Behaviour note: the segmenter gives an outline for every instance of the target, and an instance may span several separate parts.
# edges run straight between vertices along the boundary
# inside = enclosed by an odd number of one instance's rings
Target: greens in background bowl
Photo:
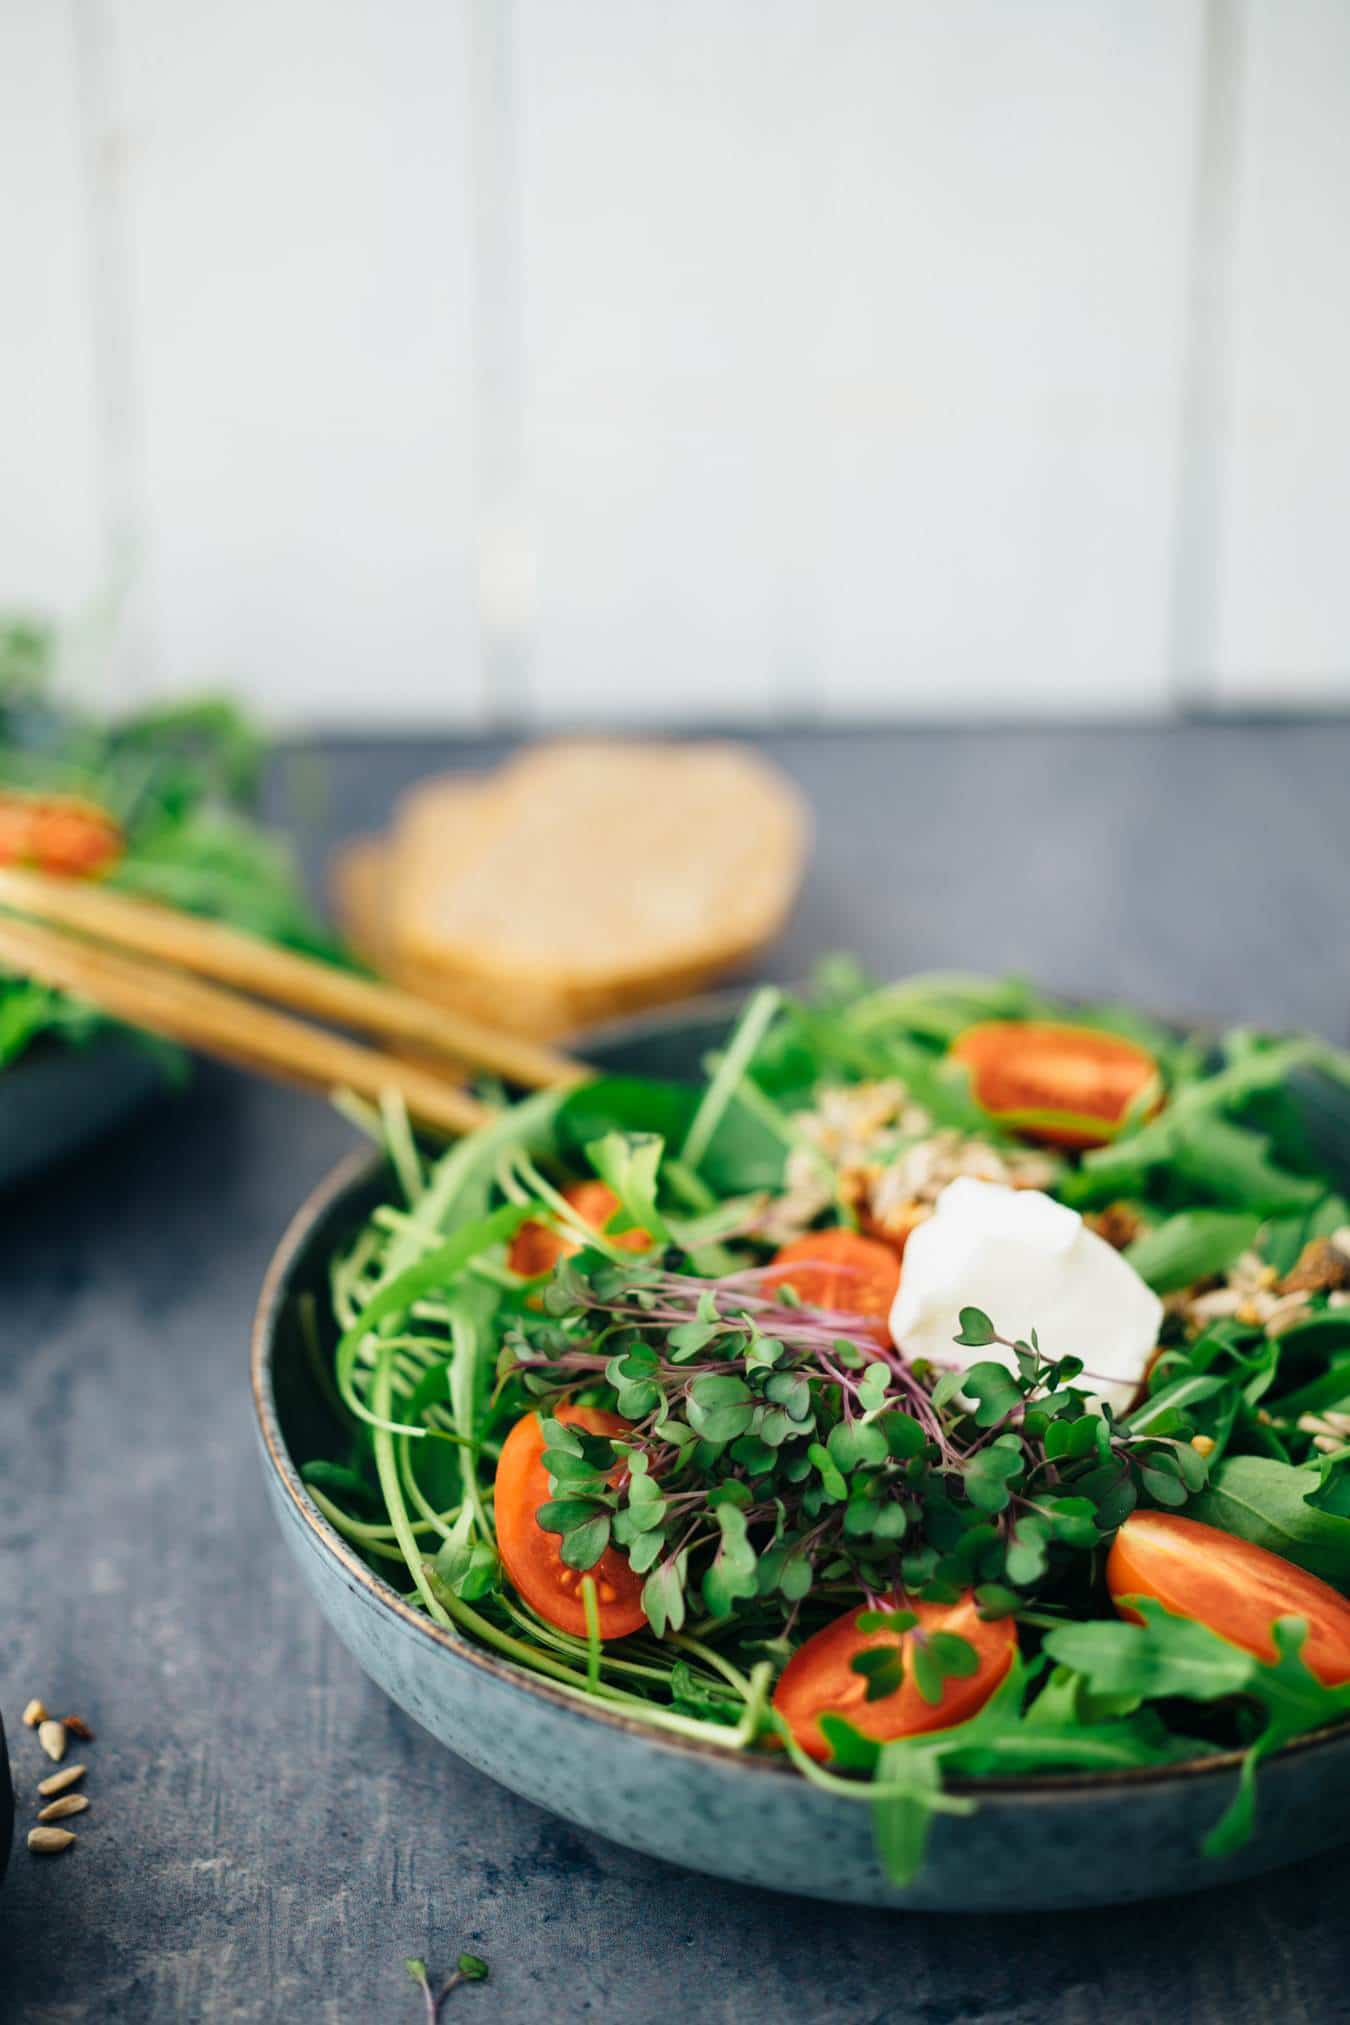
[[[117,847],[98,875],[110,887],[219,920],[302,951],[340,961],[342,954],[309,907],[289,847],[257,824],[256,807],[266,748],[258,732],[229,703],[206,698],[105,721],[59,707],[50,696],[54,641],[44,628],[13,623],[0,627],[0,814],[34,804],[90,810],[108,820]],[[72,997],[0,969],[0,1187],[79,1146],[129,1114],[184,1069],[180,1051],[121,1027]],[[0,863],[7,833],[0,823]]]
[[[700,1010],[590,1045],[604,1078],[568,1095],[530,1099],[432,1165],[400,1134],[388,1165],[340,1175],[298,1219],[270,1274],[255,1334],[254,1383],[274,1508],[323,1607],[370,1672],[435,1734],[507,1784],[630,1846],[771,1887],[863,1902],[948,1908],[1097,1903],[1219,1883],[1335,1844],[1350,1800],[1348,1696],[1305,1666],[1297,1623],[1264,1661],[1187,1619],[1147,1605],[1140,1625],[1118,1620],[1102,1577],[1107,1547],[1130,1510],[1191,1513],[1226,1536],[1272,1548],[1343,1592],[1350,1582],[1342,1403],[1350,1404],[1350,1326],[1333,1241],[1348,1221],[1337,1183],[1350,1172],[1343,1061],[1315,1040],[1181,1038],[1127,1011],[1064,1011],[1018,982],[928,979],[874,993],[838,970],[810,1003],[758,998],[728,1040],[725,1012]],[[991,1127],[947,1057],[952,1039],[992,1019],[1069,1021],[1127,1035],[1159,1065],[1164,1096],[1095,1148],[1048,1151],[1054,1191],[1103,1223],[1165,1295],[1168,1322],[1142,1405],[1113,1422],[1033,1372],[973,1379],[970,1392],[860,1356],[844,1375],[870,1401],[847,1421],[820,1375],[806,1309],[749,1327],[734,1298],[784,1230],[747,1229],[747,1198],[791,1203],[818,1229],[861,1201],[818,1200],[821,1094],[902,1078],[929,1128],[1017,1161],[1028,1142]],[[876,1602],[898,1565],[909,1599],[975,1586],[984,1622],[1016,1624],[1017,1657],[970,1721],[875,1744],[861,1722],[834,1727],[832,1763],[805,1754],[775,1707],[787,1661],[852,1604]],[[642,1536],[647,1629],[614,1639],[558,1628],[503,1573],[493,1509],[500,1451],[533,1409],[549,1423],[562,1396],[620,1411],[631,1437],[601,1458],[553,1427],[549,1522],[577,1577]],[[511,1231],[560,1219],[557,1192],[591,1174],[619,1197],[609,1230],[524,1287],[511,1274]],[[815,1422],[779,1441],[771,1468],[749,1441],[770,1413],[804,1377]],[[881,1623],[880,1696],[905,1672],[962,1675],[961,1639],[918,1666]],[[703,1281],[686,1316],[635,1325],[626,1308],[672,1299],[671,1280]],[[661,1414],[700,1424],[677,1474],[651,1438]],[[1001,1432],[1031,1425],[1020,1469],[987,1461]],[[615,1240],[660,1223],[660,1266]],[[603,1464],[642,1446],[649,1460],[618,1489]],[[890,1415],[939,1423],[931,1444],[900,1437]],[[865,1520],[905,1505],[901,1545]],[[1049,1454],[1059,1480],[1053,1497],[1025,1493]],[[681,1416],[638,1388],[680,1389]],[[912,1155],[890,1143],[883,1168]]]

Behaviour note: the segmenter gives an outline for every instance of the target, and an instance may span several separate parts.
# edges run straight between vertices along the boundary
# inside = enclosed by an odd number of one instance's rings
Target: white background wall
[[[1171,705],[1350,704],[1350,5],[1340,0],[406,0],[3,0],[0,10],[0,604],[51,607],[71,621],[75,678],[116,700],[224,678],[283,720],[480,724],[499,719],[1138,713]]]

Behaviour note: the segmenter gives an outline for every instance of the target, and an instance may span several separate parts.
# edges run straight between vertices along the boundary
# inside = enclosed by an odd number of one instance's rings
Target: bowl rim
[[[379,1576],[311,1501],[282,1434],[273,1385],[273,1354],[279,1320],[293,1270],[322,1220],[349,1194],[373,1179],[384,1163],[377,1149],[357,1146],[321,1179],[292,1215],[270,1259],[254,1311],[250,1333],[250,1387],[257,1427],[267,1462],[294,1513],[323,1554],[352,1583],[434,1649],[516,1691],[581,1720],[597,1722],[682,1759],[691,1756],[727,1769],[776,1779],[801,1777],[785,1758],[715,1744],[662,1731],[603,1703],[591,1703],[431,1619]],[[955,1778],[947,1782],[951,1790],[1027,1802],[1145,1788],[1237,1772],[1245,1753],[1230,1751],[1164,1765],[1126,1767],[1108,1771]],[[663,1028],[675,1014],[714,1014],[743,995],[727,993],[700,997],[660,1013],[648,1013],[588,1030],[590,1044]],[[1268,1764],[1347,1741],[1349,1719],[1297,1736],[1270,1756]]]

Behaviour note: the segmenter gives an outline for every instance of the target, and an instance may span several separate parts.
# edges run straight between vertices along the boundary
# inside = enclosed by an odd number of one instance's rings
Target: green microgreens
[[[459,1954],[455,1969],[438,1991],[434,1993],[426,1961],[421,1958],[413,1957],[405,1958],[404,1967],[408,1976],[422,1991],[427,2025],[437,2025],[441,2008],[450,1992],[461,1983],[485,1981],[489,1974],[489,1965],[480,1957],[468,1952]]]
[[[501,1365],[542,1405],[603,1381],[632,1431],[612,1441],[543,1419],[551,1493],[538,1522],[561,1536],[563,1561],[579,1571],[592,1568],[613,1541],[645,1579],[643,1602],[657,1635],[680,1627],[699,1606],[716,1622],[746,1610],[790,1633],[808,1594],[853,1586],[867,1597],[949,1601],[975,1583],[991,1589],[992,1614],[1006,1614],[1006,1597],[1035,1590],[1064,1554],[1090,1550],[1118,1526],[1141,1496],[1177,1506],[1206,1484],[1206,1461],[1182,1436],[1183,1416],[1134,1432],[1076,1386],[1081,1359],[1046,1359],[1035,1338],[1009,1342],[979,1310],[963,1310],[959,1345],[1006,1349],[1012,1367],[989,1359],[940,1375],[931,1390],[901,1355],[859,1332],[851,1317],[776,1300],[754,1270],[709,1283],[650,1264],[585,1253],[558,1268],[540,1318],[524,1311],[507,1338]],[[969,1670],[974,1655],[962,1639],[911,1636],[908,1663],[926,1700],[940,1700],[944,1678]],[[859,1656],[870,1699],[896,1690],[904,1673],[900,1645],[885,1644]]]

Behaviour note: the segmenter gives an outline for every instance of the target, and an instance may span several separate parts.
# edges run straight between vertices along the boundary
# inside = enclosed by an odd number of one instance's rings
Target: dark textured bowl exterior
[[[56,1042],[39,1047],[0,1072],[0,1190],[13,1186],[79,1149],[127,1119],[167,1085],[164,1067],[151,1051],[131,1037],[110,1032],[77,1049]]]
[[[8,1755],[3,1719],[0,1717],[0,1884],[4,1880],[11,1850],[14,1822],[14,1796],[10,1763]]]
[[[376,1575],[318,1512],[302,1485],[297,1465],[323,1452],[330,1424],[295,1322],[297,1297],[324,1289],[327,1258],[380,1198],[386,1181],[377,1161],[362,1154],[338,1169],[299,1212],[270,1267],[254,1325],[252,1380],[268,1496],[290,1548],[323,1613],[369,1675],[434,1736],[475,1766],[527,1798],[627,1847],[735,1881],[850,1903],[936,1911],[1034,1910],[1116,1903],[1219,1885],[1328,1850],[1350,1837],[1350,1727],[1299,1741],[1261,1770],[1256,1839],[1234,1859],[1204,1859],[1198,1846],[1236,1790],[1235,1760],[1098,1777],[986,1782],[963,1789],[979,1804],[970,1817],[938,1817],[920,1877],[906,1889],[889,1884],[874,1849],[870,1809],[815,1788],[773,1757],[727,1752],[653,1732],[616,1713],[585,1708],[561,1690],[428,1621]],[[724,1004],[592,1037],[587,1054],[607,1066],[688,1074],[726,1023]]]

